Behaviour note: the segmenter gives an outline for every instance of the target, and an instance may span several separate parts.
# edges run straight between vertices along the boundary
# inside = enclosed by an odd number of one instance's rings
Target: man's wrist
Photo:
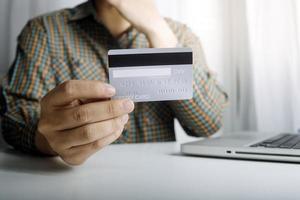
[[[146,35],[150,43],[150,46],[154,48],[169,48],[176,47],[178,41],[175,35],[167,23],[162,17],[160,20],[158,20],[156,24],[146,31],[145,32]]]
[[[51,156],[57,156],[57,153],[53,151],[48,142],[46,138],[37,130],[35,134],[35,144],[38,151],[43,154]]]

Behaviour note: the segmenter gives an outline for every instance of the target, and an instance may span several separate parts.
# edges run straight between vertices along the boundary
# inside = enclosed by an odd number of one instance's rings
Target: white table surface
[[[85,199],[120,199],[124,200],[131,199],[173,199],[202,199],[206,200],[211,199],[265,199],[300,199],[300,165],[279,163],[247,161],[191,157],[179,155],[179,143],[157,143],[151,144],[112,145],[97,154],[82,166],[72,168],[65,165],[57,158],[44,158],[30,157],[17,153],[12,150],[1,150],[0,155],[0,199],[5,200],[64,199],[68,200]]]

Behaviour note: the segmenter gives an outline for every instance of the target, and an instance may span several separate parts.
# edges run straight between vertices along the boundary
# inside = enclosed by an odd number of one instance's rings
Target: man
[[[67,9],[35,18],[26,25],[18,39],[18,46],[16,58],[2,84],[2,130],[4,137],[9,144],[22,151],[47,155],[58,155],[67,163],[71,165],[80,165],[90,156],[104,147],[114,142],[119,143],[169,141],[175,141],[174,124],[174,118],[178,119],[187,133],[193,136],[208,136],[214,133],[220,128],[223,109],[227,99],[225,93],[219,88],[207,67],[203,55],[200,43],[197,38],[186,26],[172,20],[163,18],[159,13],[153,0],[96,0],[87,2],[73,9]],[[166,102],[134,103],[129,100],[110,100],[115,93],[115,89],[107,84],[108,78],[107,53],[109,49],[126,48],[146,48],[149,47],[157,48],[178,47],[191,47],[194,52],[194,96],[192,100]]]

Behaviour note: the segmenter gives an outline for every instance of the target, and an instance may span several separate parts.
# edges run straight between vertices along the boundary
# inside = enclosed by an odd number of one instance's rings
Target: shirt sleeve
[[[49,66],[51,65],[51,58],[48,45],[46,32],[42,24],[42,20],[36,19],[31,21],[27,24],[18,38],[18,45],[15,59],[7,74],[2,81],[1,92],[1,106],[2,134],[7,143],[17,149],[25,152],[38,153],[35,143],[35,135],[40,114],[40,107],[39,100],[53,87],[54,81],[54,77]]]
[[[227,95],[220,87],[217,83],[215,78],[207,66],[201,44],[196,35],[192,33],[192,31],[184,25],[180,25],[180,29],[177,24],[176,31],[179,42],[178,46],[192,48],[193,52],[193,97],[191,100],[175,101],[168,103],[173,111],[175,116],[178,120],[188,135],[195,136],[209,136],[217,132],[222,127],[222,116],[228,100]]]

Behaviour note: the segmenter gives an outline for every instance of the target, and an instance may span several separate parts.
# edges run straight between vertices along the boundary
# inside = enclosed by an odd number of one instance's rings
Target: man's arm
[[[169,21],[170,27],[177,30],[176,34],[178,39],[178,46],[183,47],[189,47],[193,49],[193,90],[194,92],[193,99],[180,101],[169,102],[168,104],[174,112],[175,116],[188,134],[192,136],[210,136],[219,130],[222,125],[222,115],[227,103],[227,95],[220,87],[207,66],[201,43],[195,34],[188,28],[184,25]]]
[[[173,101],[167,103],[173,111],[175,116],[178,120],[188,135],[195,136],[209,136],[217,132],[222,127],[222,115],[227,103],[227,94],[221,89],[216,80],[210,71],[206,63],[204,53],[200,42],[196,35],[186,26],[177,22],[170,20],[164,20],[165,24],[160,22],[159,28],[148,34],[148,38],[152,47],[188,47],[193,49],[193,100]]]
[[[40,22],[40,20],[33,20],[26,25],[18,39],[18,44],[16,58],[7,75],[2,81],[1,98],[2,99],[1,104],[2,109],[1,113],[2,119],[2,133],[7,143],[19,150],[27,152],[36,153],[38,152],[35,145],[35,134],[40,111],[39,101],[43,95],[54,86],[54,79],[53,74],[49,68],[51,60],[45,31]]]
[[[16,59],[7,76],[2,83],[1,98],[1,110],[3,135],[9,144],[22,151],[34,153],[41,153],[49,155],[58,155],[67,163],[71,165],[78,165],[83,163],[92,155],[119,138],[123,131],[125,125],[129,119],[128,114],[134,110],[134,103],[130,100],[110,100],[111,97],[115,95],[115,90],[112,86],[100,81],[76,80],[67,80],[63,83],[56,83],[54,74],[51,69],[55,67],[59,70],[64,69],[52,65],[53,56],[50,55],[50,50],[46,33],[41,21],[39,18],[31,21],[25,28],[19,38],[18,51]]]

